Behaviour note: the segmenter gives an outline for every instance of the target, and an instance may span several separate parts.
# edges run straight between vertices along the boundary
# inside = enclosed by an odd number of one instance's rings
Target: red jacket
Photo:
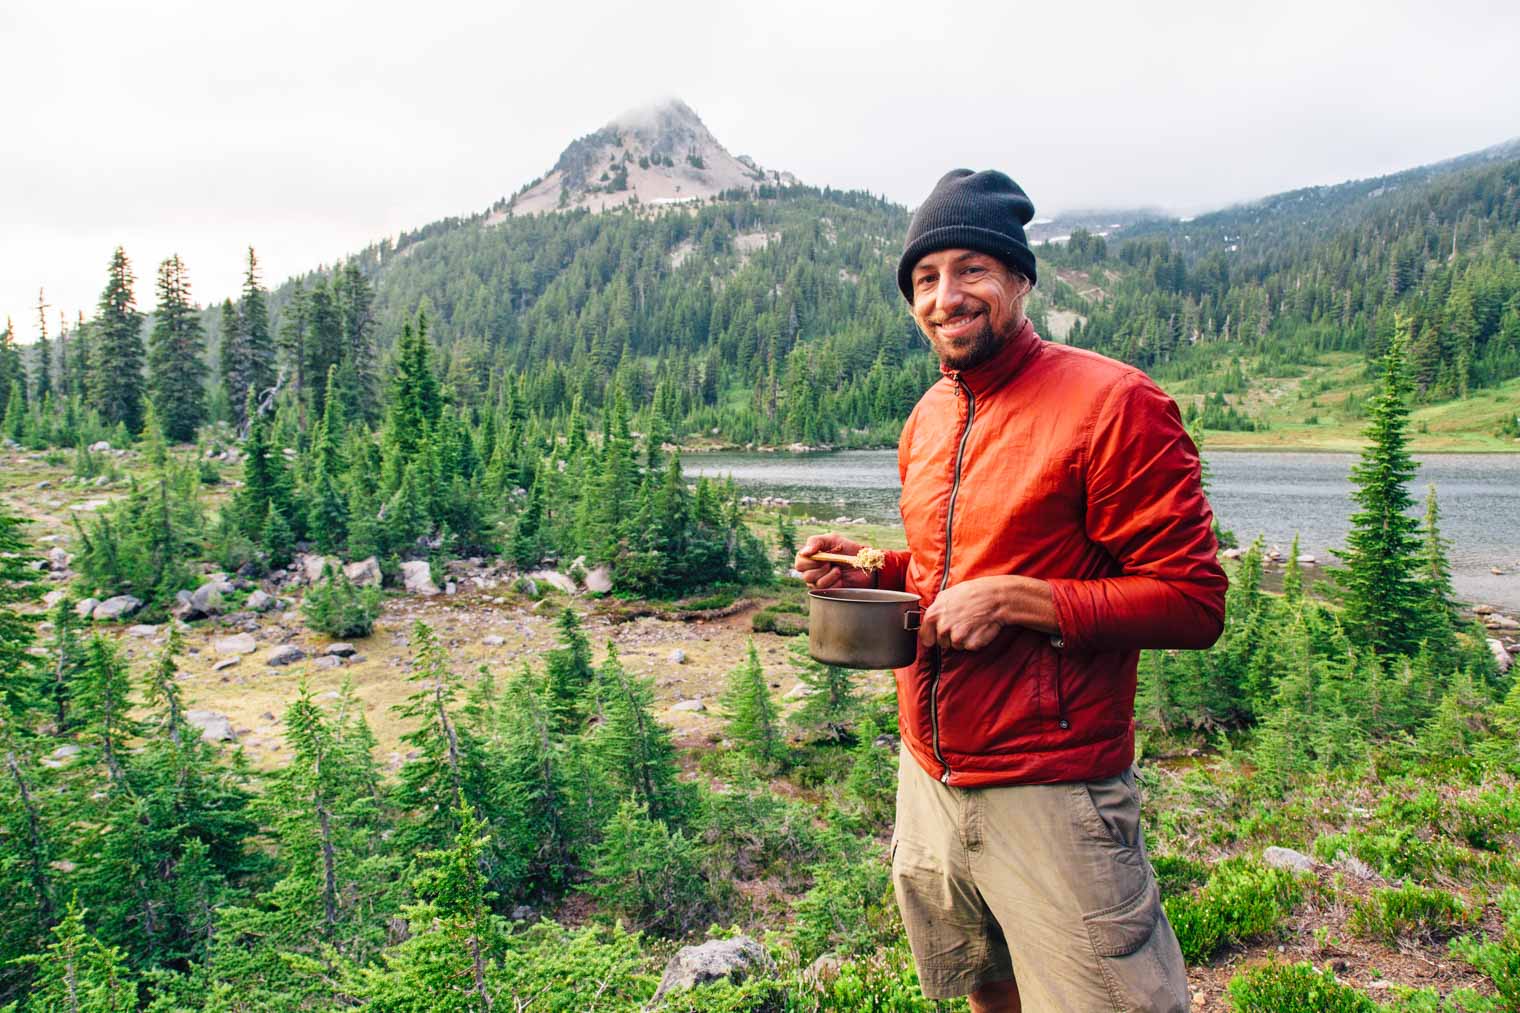
[[[1173,401],[1139,370],[1089,351],[1042,341],[1028,322],[993,358],[965,372],[950,371],[922,397],[904,427],[899,446],[902,514],[910,550],[889,553],[879,586],[916,592],[927,607],[947,584],[989,575],[1018,574],[1051,582],[1060,635],[1007,626],[985,650],[966,652],[920,647],[915,663],[896,672],[902,739],[925,771],[958,787],[1093,779],[1115,775],[1133,763],[1136,675],[1139,648],[1207,649],[1222,632],[1226,578],[1218,562],[1211,509],[1201,489],[1199,457]]]

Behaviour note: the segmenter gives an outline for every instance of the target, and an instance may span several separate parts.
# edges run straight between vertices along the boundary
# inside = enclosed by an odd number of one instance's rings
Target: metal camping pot
[[[810,591],[809,636],[809,654],[817,661],[838,667],[868,669],[893,669],[911,664],[916,657],[917,633],[922,615],[919,596],[913,594],[887,590],[849,588]]]

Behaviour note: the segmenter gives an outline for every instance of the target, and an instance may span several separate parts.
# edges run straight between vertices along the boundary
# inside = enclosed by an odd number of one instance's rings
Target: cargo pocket
[[[1169,931],[1157,931],[1163,923],[1161,899],[1156,881],[1151,879],[1134,897],[1112,908],[1084,915],[1083,920],[1114,1009],[1121,1012],[1166,1013],[1184,1013],[1190,1008],[1186,972]]]
[[[1153,879],[1133,897],[1113,908],[1084,915],[1083,920],[1095,953],[1101,957],[1120,957],[1133,953],[1148,941],[1156,926],[1161,910],[1159,890]]]

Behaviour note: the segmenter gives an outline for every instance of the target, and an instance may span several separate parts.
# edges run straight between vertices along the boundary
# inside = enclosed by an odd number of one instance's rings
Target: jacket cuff
[[[1065,578],[1050,580],[1059,633],[1052,641],[1069,650],[1100,651],[1151,649],[1203,650],[1215,643],[1223,628],[1223,610],[1210,605],[1214,598],[1182,581],[1171,582],[1140,575],[1082,580]]]
[[[877,574],[877,587],[884,590],[905,591],[907,568],[912,553],[902,550],[886,550],[884,564]]]

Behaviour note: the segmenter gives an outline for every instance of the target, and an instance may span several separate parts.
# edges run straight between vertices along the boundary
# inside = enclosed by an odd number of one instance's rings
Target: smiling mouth
[[[937,325],[938,332],[945,337],[953,339],[967,336],[979,322],[982,318],[983,313],[979,311],[974,313],[958,316]]]

